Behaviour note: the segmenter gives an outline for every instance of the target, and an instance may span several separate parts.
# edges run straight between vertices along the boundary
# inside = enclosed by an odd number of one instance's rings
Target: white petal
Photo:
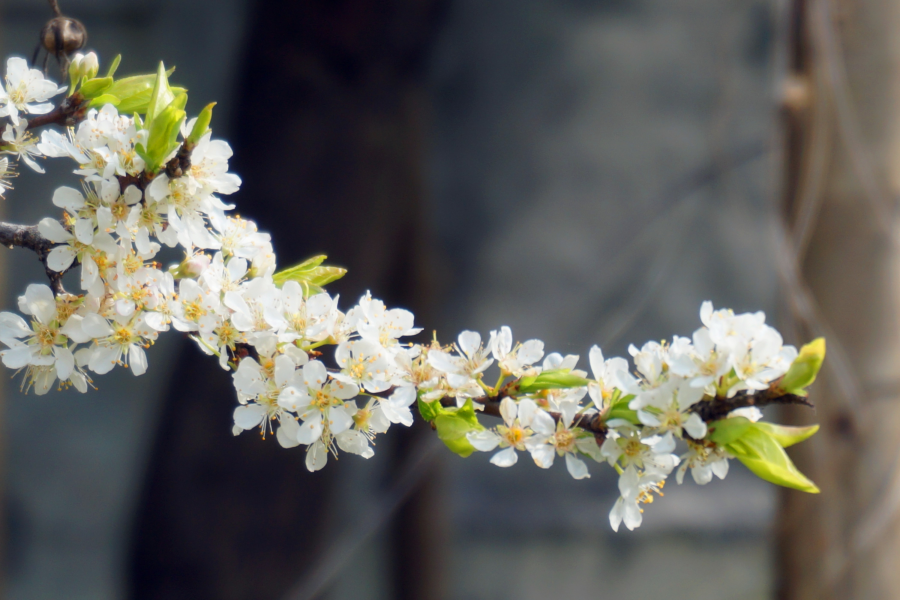
[[[604,357],[602,351],[598,346],[593,345],[589,353],[589,360],[594,378],[598,380],[603,377],[605,370]]]
[[[299,432],[297,434],[297,441],[301,444],[311,445],[319,439],[323,431],[322,418],[320,413],[317,413],[309,419],[300,424]]]
[[[144,352],[143,348],[135,344],[131,344],[129,347],[129,355],[128,359],[131,370],[135,376],[139,376],[145,373],[148,365],[145,352]]]
[[[470,444],[477,450],[485,452],[491,451],[495,449],[501,440],[500,436],[489,430],[481,430],[483,431],[470,432],[465,435]]]
[[[490,462],[495,465],[501,467],[509,467],[517,463],[517,453],[513,447],[510,447],[497,453],[491,458]]]
[[[55,206],[68,210],[70,212],[75,213],[80,209],[84,207],[85,203],[83,195],[76,189],[69,187],[59,187],[54,193],[52,201]]]
[[[332,434],[338,434],[347,430],[353,425],[353,420],[346,412],[339,407],[332,407],[329,411],[329,428]]]
[[[537,433],[545,435],[553,435],[556,431],[556,424],[553,418],[542,409],[536,409],[531,425],[533,430]]]
[[[64,381],[69,378],[74,369],[75,363],[74,354],[67,348],[57,347],[53,350],[56,357],[56,374],[61,381]]]
[[[458,340],[460,348],[467,356],[471,357],[478,349],[481,344],[481,337],[478,332],[468,331],[464,331],[458,335]]]
[[[57,243],[63,243],[73,238],[72,234],[67,231],[59,221],[48,217],[41,220],[38,225],[39,233],[52,242]]]
[[[276,432],[276,438],[280,445],[285,448],[291,448],[299,445],[297,438],[297,434],[299,431],[299,425],[295,419],[290,417],[282,417],[279,422],[279,426]]]
[[[500,408],[500,412],[503,419],[507,426],[511,426],[515,421],[517,414],[517,406],[515,401],[508,397],[506,397],[501,401]]]
[[[48,286],[43,284],[30,284],[26,289],[25,298],[30,314],[37,318],[41,323],[48,324],[57,317],[56,299]]]
[[[49,254],[47,258],[47,266],[52,270],[58,272],[63,272],[71,266],[76,256],[76,251],[70,246],[66,245],[54,248]]]
[[[32,347],[28,345],[22,344],[0,352],[0,356],[4,365],[11,369],[18,369],[27,366],[30,362],[33,354]]]
[[[315,442],[307,451],[306,463],[307,469],[311,472],[317,471],[323,468],[327,462],[327,457],[328,453],[323,443],[319,442]]]
[[[362,456],[368,454],[369,447],[367,438],[363,434],[358,431],[352,430],[348,430],[336,436],[336,440],[339,447],[343,451]]]
[[[234,424],[244,430],[253,429],[261,424],[266,414],[266,410],[263,406],[255,404],[237,406],[233,414]]]
[[[78,241],[89,246],[93,240],[94,228],[93,222],[88,219],[78,219],[75,223],[74,230],[75,236]]]
[[[697,440],[703,439],[707,433],[707,425],[697,413],[692,413],[683,425],[685,431],[693,438]]]
[[[590,476],[588,469],[585,463],[571,453],[566,453],[566,466],[571,476],[575,479],[589,478]]]
[[[113,332],[113,330],[106,319],[95,313],[87,313],[82,320],[82,329],[84,333],[95,339],[110,336]]]
[[[556,455],[555,450],[552,446],[545,444],[541,444],[531,450],[531,455],[536,465],[545,469],[551,467],[554,461]]]

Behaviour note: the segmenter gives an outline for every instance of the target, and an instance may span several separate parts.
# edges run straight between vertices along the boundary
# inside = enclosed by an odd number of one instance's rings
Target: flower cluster
[[[324,256],[278,273],[270,237],[249,221],[229,214],[234,207],[220,199],[239,190],[241,179],[227,171],[231,148],[208,132],[210,106],[195,119],[184,119],[185,96],[170,89],[162,65],[150,92],[151,75],[116,86],[111,75],[96,81],[96,56],[75,56],[71,69],[77,125],[32,136],[23,114],[48,114],[47,98],[64,91],[16,58],[9,59],[0,115],[10,117],[0,149],[42,172],[35,158],[56,156],[74,161],[82,186],[57,188],[51,202],[63,212],[60,220],[45,217],[37,228],[51,248],[44,258],[48,271],[60,275],[80,266],[80,294],[33,283],[19,299],[21,315],[0,312],[0,358],[8,368],[25,370],[23,387],[43,395],[56,383],[86,392],[93,379],[121,365],[142,376],[148,367],[145,349],[170,328],[185,333],[231,374],[237,397],[233,434],[256,429],[287,447],[305,446],[307,469],[315,472],[340,451],[371,457],[374,438],[394,425],[413,425],[413,403],[451,450],[465,457],[475,451],[492,452],[490,463],[509,468],[526,452],[538,467],[549,469],[560,456],[574,479],[589,478],[588,463],[606,463],[618,471],[620,496],[609,515],[612,528],[640,526],[643,505],[652,501],[673,471],[679,484],[689,468],[698,485],[726,475],[730,458],[739,458],[763,478],[809,491],[815,487],[777,453],[803,436],[754,426],[762,414],[750,403],[711,418],[699,408],[764,393],[805,394],[825,351],[802,359],[817,364],[802,377],[786,377],[799,355],[758,313],[738,314],[703,303],[700,328],[691,337],[629,348],[634,370],[624,358],[606,358],[596,345],[588,353],[590,372],[578,369],[579,356],[545,352],[539,339],[516,344],[509,326],[491,332],[485,344],[479,332],[463,331],[452,345],[410,343],[402,339],[420,333],[411,311],[387,307],[368,293],[345,313],[323,286],[344,271],[320,266]],[[182,249],[185,259],[165,270],[156,259],[163,246]],[[107,90],[92,107],[88,90]],[[129,103],[135,110],[131,117],[117,109]],[[320,348],[335,347],[327,361]],[[485,415],[500,421],[482,425]],[[2,172],[12,172],[5,157]]]

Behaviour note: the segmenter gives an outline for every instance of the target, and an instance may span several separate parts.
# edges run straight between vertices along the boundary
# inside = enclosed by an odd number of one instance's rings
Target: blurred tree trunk
[[[420,73],[440,15],[440,0],[289,0],[254,4],[254,18],[249,29],[244,72],[233,100],[238,105],[232,169],[243,177],[243,188],[236,197],[242,216],[255,220],[262,231],[271,232],[281,268],[316,254],[328,253],[331,263],[349,268],[349,276],[328,289],[340,294],[345,308],[368,289],[390,305],[413,309],[419,322],[427,322],[431,302],[423,183],[425,98]],[[330,500],[341,465],[332,461],[324,471],[312,475],[305,470],[303,449],[284,450],[272,439],[262,441],[252,433],[231,437],[231,418],[236,401],[229,376],[193,348],[185,348],[168,395],[136,530],[131,566],[133,598],[266,600],[279,598],[314,566],[336,534],[328,528]],[[435,519],[424,507],[435,502],[433,482],[425,482],[400,510],[403,516],[391,524],[393,582],[386,574],[389,598],[440,598],[438,551],[442,545],[433,543]],[[380,449],[402,463],[411,432],[396,427]],[[357,498],[361,511],[369,507],[371,498]]]
[[[816,315],[802,323],[800,336],[825,333],[829,347],[825,371],[811,394],[817,412],[791,412],[794,421],[822,423],[820,434],[791,452],[798,464],[823,490],[819,496],[784,491],[779,526],[779,597],[794,600],[833,598],[862,600],[896,598],[900,589],[900,330],[900,249],[895,238],[895,199],[900,186],[900,0],[862,0],[834,3],[829,0],[794,0],[790,64],[793,74],[786,89],[786,176],[785,211],[800,258],[800,272],[813,301],[810,307]],[[802,283],[791,291],[803,295]]]

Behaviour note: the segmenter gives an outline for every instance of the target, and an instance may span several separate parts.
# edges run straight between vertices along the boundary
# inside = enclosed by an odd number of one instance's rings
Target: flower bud
[[[90,79],[96,76],[99,70],[99,62],[96,53],[90,52],[86,54],[76,53],[72,58],[69,67],[69,75],[73,88],[83,78]]]
[[[195,279],[200,276],[205,269],[209,266],[210,262],[209,256],[202,253],[192,255],[176,267],[174,266],[169,269],[169,271],[175,279]]]
[[[84,56],[82,68],[84,73],[87,78],[92,78],[96,76],[99,70],[99,59],[94,51],[88,53]]]

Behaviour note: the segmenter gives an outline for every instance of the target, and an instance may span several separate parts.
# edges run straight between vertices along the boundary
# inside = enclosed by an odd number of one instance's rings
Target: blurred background
[[[787,422],[821,422],[824,430],[793,456],[824,491],[816,498],[776,490],[735,464],[726,481],[669,488],[635,533],[610,531],[607,515],[618,494],[614,474],[598,467],[590,480],[572,481],[561,464],[546,473],[525,460],[512,469],[495,469],[484,454],[464,461],[442,449],[426,426],[386,436],[369,462],[350,455],[312,475],[303,467],[304,455],[249,434],[232,438],[233,391],[229,376],[178,335],[166,335],[148,352],[152,371],[139,379],[121,371],[98,379],[99,391],[25,396],[8,377],[2,391],[3,596],[12,599],[401,599],[522,600],[558,598],[895,598],[900,571],[898,447],[898,268],[893,229],[900,129],[897,117],[900,3],[895,0],[489,0],[60,0],[64,14],[83,20],[103,65],[122,52],[120,73],[152,71],[158,59],[178,68],[172,80],[188,88],[193,109],[218,100],[212,128],[235,149],[230,168],[245,181],[235,199],[242,215],[271,233],[282,266],[322,252],[351,273],[332,287],[348,305],[366,291],[416,313],[417,323],[448,341],[464,327],[483,332],[509,324],[517,340],[544,339],[548,349],[581,355],[598,343],[607,355],[626,355],[628,344],[693,332],[703,299],[741,311],[762,309],[794,344],[825,333],[829,346],[828,371],[814,390],[817,411],[771,415]],[[76,179],[51,160],[45,177],[24,171],[0,208],[9,221],[31,223],[46,215],[54,187]],[[0,43],[3,53],[30,56],[50,12],[45,0],[1,0]],[[44,274],[32,255],[3,251],[3,307]]]

